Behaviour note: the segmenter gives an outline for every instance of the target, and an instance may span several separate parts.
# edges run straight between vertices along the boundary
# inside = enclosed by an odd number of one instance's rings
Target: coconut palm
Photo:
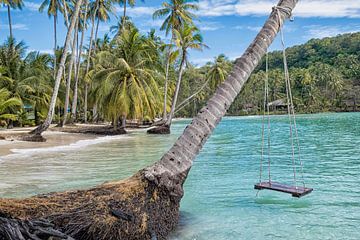
[[[0,5],[3,4],[7,6],[8,18],[10,35],[10,38],[13,38],[12,25],[11,12],[11,8],[16,9],[22,9],[23,5],[24,5],[23,0],[0,0]]]
[[[23,103],[29,103],[33,107],[35,120],[36,125],[40,124],[40,114],[43,115],[42,113],[46,113],[50,103],[52,87],[51,84],[51,70],[49,66],[52,60],[48,54],[42,54],[38,52],[30,52],[24,60],[26,67],[26,77],[21,80],[21,85],[26,87],[26,91],[23,98]]]
[[[193,24],[193,20],[196,16],[190,10],[198,10],[198,6],[191,2],[197,2],[197,0],[171,0],[168,2],[164,2],[161,9],[156,10],[153,14],[154,19],[165,17],[165,19],[160,29],[161,30],[165,30],[167,36],[171,31],[172,35],[171,41],[167,48],[166,58],[165,77],[164,97],[163,116],[164,123],[167,119],[167,103],[169,68],[171,63],[171,59],[177,55],[173,55],[171,51],[172,47],[172,43],[175,37],[174,32],[175,30],[179,30],[185,24],[189,25]]]
[[[231,70],[231,64],[224,54],[222,54],[215,58],[214,63],[211,64],[209,70],[207,74],[207,78],[209,81],[211,89],[214,89],[221,83],[225,80]]]
[[[89,2],[86,0],[84,2],[85,8],[83,9],[85,9],[80,15],[80,17],[82,21],[79,21],[83,24],[80,24],[79,28],[81,31],[81,36],[80,43],[77,56],[77,61],[75,69],[76,69],[75,74],[75,80],[73,92],[73,100],[71,110],[71,122],[74,122],[76,114],[77,106],[78,86],[79,78],[80,74],[81,62],[83,47],[85,32],[87,29],[88,10],[89,6]],[[92,44],[93,30],[93,26],[92,28],[91,37],[90,41]],[[94,22],[93,20],[92,23]]]
[[[56,56],[57,42],[57,23],[58,13],[59,11],[63,11],[62,8],[62,0],[44,0],[40,6],[39,9],[40,12],[43,12],[47,6],[47,13],[49,18],[52,17],[53,17],[54,38],[54,57]],[[56,70],[56,59],[54,59],[54,76],[55,78]]]
[[[0,88],[0,120],[6,120],[6,121],[10,120],[15,121],[17,117],[17,115],[13,113],[20,109],[22,105],[22,103],[21,99],[15,97],[11,97],[11,92],[4,88]]]
[[[136,0],[116,0],[114,1],[121,3],[119,4],[123,5],[123,15],[121,19],[121,24],[122,28],[120,29],[124,30],[126,25],[126,23],[129,18],[126,16],[127,12],[127,5],[131,6],[129,7],[134,7],[136,3]],[[143,2],[144,2],[144,0],[140,0]]]
[[[161,9],[156,10],[153,14],[154,19],[165,17],[165,19],[160,29],[161,30],[165,30],[166,34],[167,35],[174,30],[180,30],[180,28],[186,24],[189,25],[193,24],[193,20],[197,16],[190,11],[198,10],[198,6],[192,2],[197,2],[197,0],[169,0],[169,2],[164,2]]]
[[[203,39],[198,29],[194,26],[188,25],[184,25],[179,31],[174,29],[174,33],[176,37],[175,43],[178,48],[177,52],[178,51],[181,58],[178,77],[176,85],[175,93],[172,102],[171,110],[169,116],[166,122],[166,127],[170,128],[171,123],[174,115],[178,97],[182,79],[183,72],[184,70],[185,64],[188,60],[187,61],[188,55],[188,51],[192,49],[201,50],[205,47],[208,47],[203,43]]]
[[[106,22],[105,21],[110,21],[110,13],[114,13],[115,11],[113,5],[112,7],[113,0],[96,0],[96,1],[90,4],[89,14],[93,17],[91,19],[92,27],[90,41],[88,52],[87,63],[85,74],[85,79],[89,79],[87,76],[89,72],[90,68],[92,53],[92,52],[96,53],[96,47],[97,49],[96,43],[98,32],[99,25],[100,21]],[[85,82],[84,105],[84,122],[87,122],[87,118],[88,90],[88,82]],[[95,19],[97,20],[95,34],[95,43],[93,47],[93,33],[94,29]],[[74,101],[74,102],[76,106],[75,100]]]
[[[146,169],[144,174],[147,179],[157,185],[167,189],[172,196],[178,196],[179,200],[183,195],[183,185],[191,168],[193,161],[219,122],[242,89],[253,71],[265,54],[268,48],[275,38],[285,19],[291,17],[291,12],[297,3],[297,0],[280,0],[278,8],[274,8],[272,13],[262,29],[242,57],[238,58],[235,62],[233,69],[224,82],[219,86],[214,94],[208,101],[206,105],[200,110],[198,114],[186,128],[183,133],[165,155],[156,163]]]
[[[71,35],[75,27],[80,10],[82,2],[82,0],[78,0],[75,7],[74,13],[71,18],[71,23],[68,29],[62,54],[61,56],[59,68],[57,71],[56,77],[55,79],[55,83],[52,96],[47,117],[44,122],[31,132],[31,134],[34,134],[36,138],[37,137],[42,134],[45,130],[47,130],[51,123],[53,118],[57,98],[61,80],[63,75],[65,61],[67,56],[67,52],[70,45],[71,37]],[[31,140],[31,138],[29,138],[25,140]]]
[[[161,94],[157,82],[161,76],[151,68],[153,61],[151,52],[152,48],[148,45],[145,37],[141,35],[137,29],[130,29],[123,32],[116,40],[114,50],[99,52],[96,67],[90,74],[94,74],[94,95],[96,93],[98,110],[103,112],[106,118],[113,121],[115,128],[120,117],[122,120],[122,127],[125,127],[125,121],[127,117],[134,119],[143,119],[147,117],[153,118],[161,108]]]
[[[96,42],[98,35],[98,31],[100,22],[108,22],[110,19],[110,14],[115,14],[115,9],[112,4],[114,0],[99,0],[96,2],[94,2],[90,4],[90,16],[95,16],[96,22],[95,36],[94,53],[96,52]]]

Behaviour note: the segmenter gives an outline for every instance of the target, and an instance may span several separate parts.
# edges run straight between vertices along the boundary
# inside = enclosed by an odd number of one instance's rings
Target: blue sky
[[[194,64],[201,65],[212,60],[216,56],[222,53],[233,59],[241,55],[252,40],[270,12],[272,8],[279,0],[199,0],[200,9],[197,13],[199,17],[196,22],[203,34],[205,43],[210,47],[202,52],[192,51],[189,58]],[[303,43],[312,38],[319,38],[338,35],[343,33],[360,31],[360,0],[301,0],[294,13],[295,21],[286,23],[285,34],[287,47]],[[46,13],[38,13],[38,7],[42,1],[25,1],[25,8],[21,11],[13,11],[13,22],[14,34],[17,40],[24,40],[30,51],[34,50],[51,53],[53,44],[53,26],[52,19],[49,19]],[[139,2],[135,8],[129,9],[129,15],[143,33],[154,27],[160,36],[165,35],[158,30],[162,20],[152,20],[152,13],[161,6],[162,0],[145,0],[145,3]],[[9,32],[6,8],[0,7],[0,41],[3,42]],[[115,25],[117,17],[113,15],[111,21],[107,23],[102,23],[100,27],[100,36],[109,31],[110,26]],[[58,20],[58,33],[59,45],[63,44],[65,33],[64,21]],[[272,45],[271,50],[279,49],[279,39]],[[116,14],[119,18],[122,13],[122,8],[116,6]]]

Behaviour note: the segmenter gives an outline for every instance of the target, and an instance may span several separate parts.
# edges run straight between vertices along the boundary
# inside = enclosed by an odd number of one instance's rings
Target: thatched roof
[[[281,107],[286,107],[287,105],[286,100],[284,99],[280,99],[276,100],[267,104],[270,106]]]

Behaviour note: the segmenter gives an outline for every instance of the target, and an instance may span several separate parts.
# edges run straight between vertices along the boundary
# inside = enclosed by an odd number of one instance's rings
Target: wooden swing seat
[[[264,189],[276,191],[286,193],[288,193],[292,195],[292,197],[296,197],[299,198],[304,196],[312,192],[314,190],[311,188],[309,188],[297,186],[298,187],[275,182],[270,182],[266,181],[268,182],[261,182],[257,184],[255,184],[254,188],[258,190],[264,190]]]

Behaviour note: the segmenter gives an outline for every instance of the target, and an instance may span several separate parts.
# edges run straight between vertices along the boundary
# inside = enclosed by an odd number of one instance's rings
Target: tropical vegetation
[[[169,41],[160,38],[153,28],[146,34],[141,33],[129,16],[126,8],[135,6],[136,1],[114,0],[83,0],[80,6],[79,1],[61,0],[46,0],[41,4],[40,11],[46,11],[49,17],[54,18],[54,55],[28,51],[24,42],[16,40],[10,30],[9,37],[0,47],[0,85],[2,101],[0,125],[4,126],[23,125],[43,125],[40,132],[46,129],[50,123],[58,123],[62,126],[71,122],[104,121],[111,123],[114,128],[120,127],[124,128],[127,120],[154,122],[161,119],[163,124],[170,126],[173,116],[188,117],[195,115],[214,92],[218,85],[224,81],[231,70],[234,62],[221,54],[203,66],[199,67],[191,64],[188,57],[192,50],[201,50],[207,47],[196,24],[196,12],[198,8],[196,1],[170,0],[153,14],[154,19],[164,19],[159,31],[171,36]],[[287,48],[288,62],[296,110],[302,112],[343,111],[353,111],[358,109],[360,92],[360,33],[342,35],[332,38],[314,39],[303,45]],[[229,115],[262,114],[265,69],[264,59],[252,75],[249,81],[228,111]],[[282,53],[278,51],[269,53],[269,94],[273,112],[280,113],[284,110],[285,86],[282,57]],[[58,46],[56,29],[61,16],[68,31],[65,46]],[[99,23],[108,21],[113,17],[117,17],[119,22],[109,33],[99,37],[98,33]],[[0,2],[7,8],[11,20],[11,9],[22,8],[24,3],[16,0]],[[122,7],[124,11],[120,16],[116,16],[115,5]],[[90,37],[86,37],[86,30],[90,30]]]

